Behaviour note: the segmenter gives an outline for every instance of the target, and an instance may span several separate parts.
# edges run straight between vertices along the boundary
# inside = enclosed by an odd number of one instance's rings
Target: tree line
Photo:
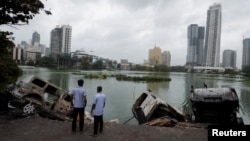
[[[19,26],[27,24],[36,16],[34,15],[40,14],[41,11],[48,15],[53,14],[48,10],[44,9],[44,4],[39,0],[20,0],[22,1],[16,0],[1,0],[0,7],[0,26],[4,25],[9,27],[17,28],[13,26]],[[16,63],[12,58],[11,50],[15,47],[14,40],[14,36],[12,32],[6,31],[0,31],[0,67],[1,69],[0,74],[1,80],[0,78],[0,83],[9,83],[14,82],[17,78],[22,72],[18,67]],[[56,66],[67,66],[72,67],[76,66],[80,69],[100,69],[111,68],[120,69],[121,66],[122,65],[116,62],[108,61],[104,63],[101,59],[94,62],[90,60],[93,58],[82,58],[76,61],[76,58],[71,58],[59,57],[59,63],[55,64],[55,60],[49,57],[43,57],[35,63],[31,61],[27,65],[34,65],[50,67]],[[186,68],[183,66],[174,66],[168,67],[164,65],[157,65],[153,67],[149,67],[140,65],[135,65],[133,68],[131,64],[130,70],[148,71],[165,72],[187,72]],[[242,73],[246,76],[250,77],[250,66],[246,66],[242,69]],[[226,73],[236,73],[229,70],[226,70]],[[77,61],[78,65],[73,64]]]

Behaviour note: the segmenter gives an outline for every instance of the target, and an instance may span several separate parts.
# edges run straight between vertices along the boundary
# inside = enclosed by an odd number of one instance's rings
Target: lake
[[[144,76],[157,75],[171,78],[171,81],[167,82],[156,82],[152,83],[127,81],[117,81],[115,77],[107,77],[107,79],[90,79],[84,78],[84,75],[76,75],[71,72],[58,71],[45,68],[35,68],[33,69],[23,69],[24,73],[19,79],[20,80],[25,77],[29,75],[34,75],[38,76],[59,86],[66,90],[70,90],[77,85],[77,80],[81,78],[85,80],[84,86],[87,90],[87,99],[88,101],[86,110],[90,111],[93,99],[96,92],[96,87],[100,85],[103,87],[103,93],[105,93],[107,97],[107,101],[104,116],[104,120],[119,119],[120,123],[123,123],[129,119],[133,116],[131,109],[134,102],[137,97],[144,91],[150,89],[155,95],[164,100],[169,104],[180,110],[180,111],[191,112],[191,107],[189,97],[192,84],[196,88],[203,88],[204,81],[209,87],[226,87],[230,86],[235,88],[240,100],[240,115],[243,119],[245,124],[250,124],[250,82],[242,81],[237,78],[228,78],[217,75],[213,76],[206,74],[184,73],[158,73],[131,71],[81,71],[87,73],[101,73],[109,75],[114,74],[124,74],[134,76]],[[137,120],[133,119],[126,124],[137,124]]]

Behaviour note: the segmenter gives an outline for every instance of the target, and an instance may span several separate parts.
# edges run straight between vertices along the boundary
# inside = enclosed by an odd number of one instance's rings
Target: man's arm
[[[93,115],[93,111],[95,108],[96,104],[92,104],[91,113],[92,117]]]
[[[73,95],[71,94],[70,96],[71,106],[73,106]]]
[[[87,103],[87,96],[82,97],[84,98],[84,105],[85,103],[84,107],[86,107]]]

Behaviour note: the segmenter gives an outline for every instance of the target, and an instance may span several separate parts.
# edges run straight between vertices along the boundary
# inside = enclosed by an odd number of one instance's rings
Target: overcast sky
[[[1,30],[8,30],[14,32],[15,43],[19,45],[22,40],[30,43],[32,36],[32,32],[37,31],[40,35],[40,43],[49,47],[50,39],[50,32],[58,25],[72,25],[72,46],[71,51],[82,49],[88,52],[94,50],[94,55],[115,60],[126,59],[130,62],[137,63],[143,63],[143,61],[148,59],[148,51],[155,46],[159,47],[164,51],[170,51],[171,55],[171,66],[180,65],[184,65],[186,61],[187,49],[187,27],[191,24],[197,24],[200,26],[206,26],[207,11],[209,7],[215,3],[220,3],[222,7],[222,24],[220,57],[222,61],[222,54],[225,49],[237,50],[237,67],[240,67],[242,63],[242,41],[243,37],[250,38],[250,0],[47,0],[43,0],[46,9],[51,9],[52,15],[48,16],[42,12],[33,19],[28,25],[20,26],[15,26],[17,29],[5,26],[1,26]]]

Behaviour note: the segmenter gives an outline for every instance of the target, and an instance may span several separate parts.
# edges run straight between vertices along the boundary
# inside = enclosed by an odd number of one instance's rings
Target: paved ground
[[[107,141],[161,141],[165,140],[172,141],[207,141],[207,130],[203,128],[184,128],[162,127],[157,127],[137,125],[108,124],[105,124],[104,128],[104,132],[96,137],[91,137],[93,130],[93,124],[85,125],[85,130],[82,134],[78,131],[75,135],[71,133],[71,122],[67,121],[62,121],[52,120],[44,118],[37,116],[33,116],[14,119],[8,119],[11,117],[0,116],[0,141],[70,141],[77,140],[92,141],[96,140]]]

